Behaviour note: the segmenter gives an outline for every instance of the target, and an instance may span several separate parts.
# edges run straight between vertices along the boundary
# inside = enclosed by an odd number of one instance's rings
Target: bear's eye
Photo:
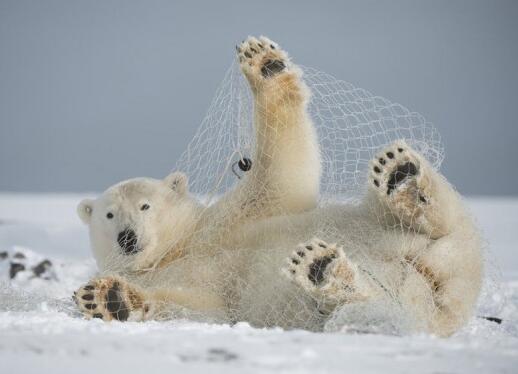
[[[141,207],[141,211],[144,211],[149,209],[150,207],[150,205],[148,204],[143,204]]]
[[[112,219],[114,217],[113,213],[109,212],[109,214],[108,212],[106,216],[108,219]]]

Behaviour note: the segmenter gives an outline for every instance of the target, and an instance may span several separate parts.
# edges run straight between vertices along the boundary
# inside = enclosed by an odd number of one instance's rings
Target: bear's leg
[[[367,300],[370,294],[370,286],[359,270],[357,265],[348,260],[342,248],[334,244],[330,244],[315,238],[308,243],[299,245],[292,255],[288,260],[288,264],[282,271],[287,277],[307,292],[318,302],[320,311],[329,313],[339,305]]]
[[[433,169],[426,160],[403,141],[399,141],[384,149],[370,164],[370,186],[381,206],[381,211],[375,212],[380,220],[393,225],[400,224],[433,239],[425,250],[405,256],[405,261],[416,269],[428,283],[433,298],[434,310],[429,326],[430,332],[443,336],[448,336],[458,329],[471,315],[480,290],[482,275],[482,259],[480,238],[475,226],[462,204],[460,197],[443,177]]]
[[[370,187],[381,203],[382,211],[378,211],[379,219],[394,224],[401,223],[417,232],[427,235],[434,239],[447,235],[456,229],[457,223],[463,219],[463,210],[459,197],[446,180],[434,170],[432,166],[419,154],[407,145],[404,141],[400,140],[387,147],[370,162]]]
[[[415,258],[411,259],[411,263],[428,283],[430,288],[434,307],[430,322],[430,332],[442,336],[448,336],[455,332],[472,316],[481,288],[483,273],[483,263],[480,238],[476,230],[470,228],[469,222],[459,223],[461,229],[449,235],[436,240],[422,253]]]
[[[264,37],[258,38],[250,37],[237,47],[241,70],[248,81],[254,97],[254,121],[256,145],[251,170],[245,174],[241,188],[239,208],[242,216],[257,218],[279,214],[301,212],[315,207],[318,200],[320,172],[320,156],[317,135],[307,109],[307,104],[310,94],[301,77],[303,72],[289,60],[287,53],[274,42]]]
[[[181,311],[183,316],[190,314],[194,316],[199,316],[200,312],[223,320],[226,312],[224,300],[208,290],[200,289],[177,288],[171,287],[163,288],[143,289],[130,283],[119,277],[110,276],[94,279],[77,290],[74,294],[73,298],[82,313],[88,318],[100,318],[106,321],[116,320],[121,321],[142,321],[152,319],[171,318],[176,311]]]

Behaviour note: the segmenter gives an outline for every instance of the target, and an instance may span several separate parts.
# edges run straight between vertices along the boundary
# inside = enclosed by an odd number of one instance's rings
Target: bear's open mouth
[[[118,243],[122,250],[124,255],[132,255],[138,253],[143,249],[138,246],[138,239],[136,233],[132,230],[127,228],[123,231],[119,233],[117,239]]]

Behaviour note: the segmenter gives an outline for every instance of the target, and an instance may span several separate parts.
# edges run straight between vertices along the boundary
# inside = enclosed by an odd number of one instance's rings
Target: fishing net
[[[438,130],[421,115],[402,106],[325,73],[309,67],[302,67],[303,77],[312,94],[307,108],[318,134],[322,157],[321,198],[357,199],[365,189],[368,163],[381,148],[399,139],[404,139],[416,150],[426,157],[435,168],[439,169],[444,157],[444,149]],[[189,177],[191,191],[200,195],[214,194],[221,195],[235,184],[239,178],[233,170],[240,170],[235,166],[240,160],[252,157],[255,145],[253,96],[248,83],[240,70],[238,62],[234,62],[226,73],[194,138],[176,164],[176,170],[184,171]]]
[[[122,274],[124,280],[91,284],[78,298],[104,297],[108,304],[117,293],[115,306],[128,309],[141,318],[198,318],[231,323],[246,320],[254,325],[317,330],[340,330],[397,333],[428,331],[444,335],[452,333],[470,317],[479,292],[482,266],[479,237],[456,191],[437,173],[445,153],[437,130],[419,114],[317,70],[294,65],[278,45],[265,39],[250,39],[238,48],[238,59],[227,72],[195,136],[175,166],[178,173],[166,179],[177,200],[167,213],[162,213],[157,224],[169,223],[167,234],[155,235],[153,250],[142,228],[144,218],[126,218],[117,240],[112,240],[112,261],[103,260],[105,274]],[[100,314],[98,304],[80,302],[86,314],[106,319],[128,319],[131,313],[120,313],[112,306]],[[109,293],[90,296],[90,290],[109,288]],[[154,203],[141,210],[153,215]],[[124,273],[121,264],[132,266],[132,272]],[[145,301],[134,302],[136,293]],[[121,256],[121,247],[129,250]]]

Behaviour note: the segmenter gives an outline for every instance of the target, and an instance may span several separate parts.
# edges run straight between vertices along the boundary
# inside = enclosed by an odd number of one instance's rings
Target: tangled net
[[[424,157],[434,169],[438,170],[444,158],[444,149],[438,130],[418,113],[412,112],[405,107],[314,69],[302,66],[304,81],[311,91],[308,111],[316,129],[320,146],[322,171],[320,182],[319,207],[338,202],[359,204],[366,193],[368,182],[368,164],[382,148],[400,139],[404,139],[408,145]],[[254,124],[254,96],[237,63],[233,63],[227,72],[196,135],[176,165],[176,170],[184,171],[190,177],[190,190],[210,204],[236,185],[254,163],[253,156],[256,143]],[[415,325],[416,316],[402,316],[401,302],[396,294],[389,291],[390,297],[376,304],[369,304],[367,309],[354,310],[356,320],[352,321],[349,317],[351,310],[339,311],[329,317],[325,325],[327,330],[336,330],[352,324],[362,330],[368,325],[374,326],[374,331],[411,331],[410,325]],[[487,278],[482,293],[481,310],[486,316],[495,313],[501,302],[491,298],[497,284],[493,278]],[[297,320],[293,323],[285,321],[281,325],[292,327],[314,328],[316,316],[314,312],[300,313],[300,318],[286,312],[286,319]],[[327,217],[323,217],[311,234],[321,239],[341,237]],[[274,325],[284,318],[277,315],[284,312],[265,306],[266,320],[259,321],[258,325]],[[369,254],[356,249],[352,257],[363,263],[369,273],[380,272],[380,268],[370,264]],[[297,295],[282,294],[278,297],[293,299],[283,302],[301,310],[309,308]],[[366,238],[373,234],[367,228],[358,225],[355,229],[358,236]],[[258,258],[257,270],[269,266],[270,259]],[[382,277],[376,280],[382,288],[390,289],[392,285],[383,285]],[[252,287],[243,280],[239,286],[242,290]],[[264,277],[275,277],[275,273],[269,273],[263,270]],[[284,230],[298,230],[288,223]],[[395,224],[393,228],[404,232],[404,227]],[[263,236],[264,243],[264,251],[268,247],[267,238]],[[430,305],[430,309],[437,309],[438,305]],[[259,289],[256,297],[263,297]],[[388,326],[381,326],[388,321]],[[304,236],[301,241],[309,239]],[[273,300],[272,305],[279,304]]]
[[[142,316],[149,312],[160,318],[180,317],[227,322],[247,321],[257,326],[277,326],[315,330],[346,330],[400,333],[426,330],[447,336],[463,324],[470,311],[462,310],[464,296],[474,302],[479,292],[477,275],[485,259],[478,262],[479,238],[455,191],[436,174],[444,157],[444,150],[438,131],[418,113],[312,68],[302,67],[304,85],[296,73],[284,81],[282,75],[300,71],[287,60],[265,60],[256,78],[243,61],[257,45],[239,56],[241,66],[235,62],[227,72],[194,138],[174,167],[189,176],[189,191],[202,202],[195,209],[183,204],[180,211],[163,212],[162,221],[178,215],[183,220],[176,220],[155,254],[143,247],[138,218],[129,227],[127,221],[110,248],[112,259],[104,261],[103,275],[119,274],[126,277],[128,286],[121,280],[102,280],[80,289],[75,299],[85,313],[96,318],[127,320],[132,311]],[[491,297],[498,285],[494,278],[486,277],[478,310],[484,315],[495,315],[503,301]],[[445,272],[427,265],[427,253],[437,242],[444,255],[444,263],[459,262]],[[277,74],[281,75],[277,88],[266,95],[253,82]],[[460,261],[447,253],[458,249],[454,246],[466,247],[471,260]],[[313,131],[317,133],[319,153],[313,158],[304,153],[312,153]],[[440,247],[440,241],[455,232],[452,248]],[[169,187],[178,192],[183,181],[174,179]],[[270,142],[287,134],[288,142]],[[457,273],[467,275],[458,286]],[[311,93],[307,104],[305,99],[306,85]],[[317,157],[320,162],[320,174],[315,170]],[[96,300],[107,290],[107,299]],[[140,210],[150,210],[147,202]],[[468,283],[472,274],[474,286]]]
[[[398,139],[404,139],[438,170],[444,158],[444,147],[437,129],[420,114],[409,110],[403,106],[371,93],[316,69],[300,66],[304,72],[303,79],[312,92],[308,110],[317,131],[322,155],[321,200],[358,200],[366,186],[366,172],[368,163],[381,148]],[[253,98],[248,83],[240,70],[238,63],[234,62],[226,73],[195,136],[177,163],[175,169],[183,171],[189,176],[191,191],[201,196],[219,196],[236,184],[236,176],[231,167],[242,159],[250,158],[253,153],[255,141],[253,118]]]
[[[127,320],[133,312],[145,319],[148,314],[154,318],[185,318],[228,322],[247,321],[256,326],[277,326],[315,330],[345,330],[396,333],[427,331],[449,336],[468,320],[478,296],[483,262],[479,237],[456,192],[437,173],[445,153],[437,130],[419,114],[312,68],[292,66],[285,53],[272,43],[266,48],[252,39],[245,52],[239,47],[239,62],[229,68],[196,134],[174,168],[189,177],[189,190],[199,201],[185,198],[186,179],[173,174],[166,179],[166,195],[175,192],[175,204],[157,218],[167,230],[154,237],[142,230],[146,218],[155,213],[148,203],[129,215],[107,213],[112,221],[120,220],[120,231],[104,236],[112,261],[104,260],[100,270],[107,276],[114,273],[126,278],[95,280],[79,290],[75,298],[83,313],[95,318]],[[501,300],[490,300],[497,284],[490,279],[482,292],[483,313],[491,315]],[[138,189],[123,187],[121,193],[138,195]],[[139,205],[145,196],[127,199]],[[267,57],[253,62],[253,52]],[[156,243],[148,250],[143,243]]]

